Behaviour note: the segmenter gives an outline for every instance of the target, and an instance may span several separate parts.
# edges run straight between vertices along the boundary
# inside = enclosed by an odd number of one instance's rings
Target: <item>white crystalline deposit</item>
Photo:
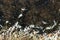
[[[30,28],[32,28],[36,25],[31,24],[33,25],[29,25]]]
[[[3,27],[1,24],[0,27]]]
[[[23,11],[27,10],[25,8],[21,8],[22,12]]]
[[[10,22],[8,21],[6,21],[6,24]]]
[[[23,16],[21,13],[18,17],[19,18]]]
[[[54,25],[50,26],[51,27],[46,27],[46,31],[48,29],[53,29],[57,24],[57,23],[54,19],[53,23],[54,21]]]
[[[42,22],[43,24],[47,24],[47,22],[43,21]]]

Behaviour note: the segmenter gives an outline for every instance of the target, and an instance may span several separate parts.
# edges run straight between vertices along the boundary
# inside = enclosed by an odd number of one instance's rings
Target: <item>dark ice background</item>
[[[30,28],[29,25],[34,25],[34,27],[30,26],[33,27],[31,29],[33,29],[29,32],[32,32],[32,30],[38,31],[37,30],[40,32],[37,34],[41,34],[45,32],[49,33],[59,29],[60,17],[60,0],[0,0],[0,30],[3,29],[9,29],[11,27],[17,27],[17,30],[20,31],[20,29],[25,30],[25,29],[27,25],[27,29],[29,27]],[[19,26],[13,26],[17,24],[16,23],[20,26],[18,27]],[[50,29],[46,29],[49,27]],[[21,25],[21,28],[19,28],[20,27]],[[51,27],[52,28],[50,28],[50,27]]]

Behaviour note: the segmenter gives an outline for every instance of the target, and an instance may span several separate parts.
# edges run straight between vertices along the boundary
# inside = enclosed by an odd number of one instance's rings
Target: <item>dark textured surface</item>
[[[33,24],[35,25],[44,27],[44,28],[50,25],[53,25],[53,20],[54,20],[59,23],[60,21],[60,11],[59,13],[60,5],[60,0],[0,0],[0,24],[4,26],[7,25],[9,27],[15,24],[15,22],[19,21],[19,25],[21,25],[24,30],[25,26],[27,26]],[[20,18],[18,18],[19,14],[23,13],[22,14],[24,15]],[[48,23],[49,24],[43,24],[42,21],[44,21]],[[23,11],[24,10],[20,10],[23,8],[27,9]],[[4,22],[9,21],[9,23],[7,24]],[[55,28],[54,29],[55,31]]]

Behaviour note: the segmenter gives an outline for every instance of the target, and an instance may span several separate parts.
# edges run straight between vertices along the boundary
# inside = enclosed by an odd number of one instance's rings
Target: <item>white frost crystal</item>
[[[6,23],[9,23],[9,21],[6,21]]]
[[[19,18],[23,16],[21,13],[18,17]]]
[[[46,27],[46,29],[53,29],[57,24],[57,23],[54,19],[53,23],[54,21],[54,25],[49,27]]]

